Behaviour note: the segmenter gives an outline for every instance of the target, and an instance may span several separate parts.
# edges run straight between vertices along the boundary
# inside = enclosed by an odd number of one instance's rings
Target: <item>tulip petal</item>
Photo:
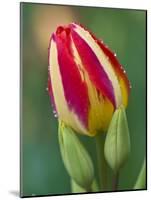
[[[116,55],[105,45],[104,44],[104,43],[99,41],[99,40],[96,39],[97,42],[100,47],[103,51],[105,55],[109,58],[109,60],[111,63],[114,69],[116,74],[117,74],[119,81],[122,93],[122,94],[123,103],[126,107],[128,102],[128,97],[130,90],[130,83],[126,75],[126,74],[125,70],[124,70],[116,57]],[[94,38],[96,37],[92,35],[93,39]]]
[[[89,104],[88,123],[88,129],[91,136],[96,135],[97,131],[102,130],[106,130],[108,124],[111,118],[114,108],[111,102],[97,90],[93,82],[91,81],[87,71],[83,64],[79,54],[75,46],[74,42],[72,42],[72,49],[75,63],[79,66],[80,71],[82,71],[81,76],[83,80],[86,84],[88,89],[88,93],[90,105]]]
[[[105,56],[103,52],[100,48],[98,44],[96,42],[92,37],[89,32],[85,30],[80,26],[76,24],[71,24],[70,26],[72,30],[72,36],[74,39],[74,41],[85,67],[88,72],[91,79],[95,84],[96,88],[105,96],[111,101],[115,108],[119,107],[119,105],[121,105],[122,98],[121,96],[121,92],[118,80],[113,68],[111,64],[108,60],[107,56]]]
[[[53,112],[56,113],[57,113],[57,111],[56,107],[53,93],[52,88],[51,80],[49,76],[48,77],[48,91],[51,101],[51,103],[53,108]]]
[[[51,102],[53,109],[53,111],[56,115],[57,112],[55,102],[53,93],[52,89],[52,85],[49,73],[50,71],[50,58],[49,60],[50,56],[50,51],[51,43],[53,35],[52,33],[52,36],[50,38],[48,52],[48,93],[50,97]]]
[[[122,94],[122,101],[125,106],[127,106],[128,100],[128,98],[130,91],[131,86],[125,71],[119,62],[117,58],[115,53],[114,53],[109,49],[107,45],[104,44],[102,40],[96,38],[94,34],[81,25],[82,24],[78,25],[73,23],[72,26],[79,27],[80,27],[84,30],[87,31],[98,45],[108,59],[108,60],[111,64],[113,69],[116,74],[117,75],[121,90]]]
[[[78,116],[84,125],[87,127],[87,122],[88,110],[89,102],[87,88],[86,84],[82,80],[80,74],[73,57],[71,47],[71,40],[69,35],[65,33],[67,29],[63,30],[64,37],[68,37],[64,40],[67,41],[65,45],[63,40],[62,39],[62,35],[60,38],[57,34],[56,39],[56,41],[58,53],[58,64],[59,62],[61,76],[64,89],[65,97],[67,101],[69,108],[75,112]]]
[[[77,131],[81,133],[89,134],[87,130],[87,126],[88,118],[87,120],[88,114],[88,109],[89,103],[87,91],[87,88],[85,84],[82,80],[79,72],[73,61],[73,59],[70,54],[69,48],[65,48],[65,45],[63,45],[63,41],[58,37],[55,34],[51,43],[49,63],[50,65],[50,73],[49,73],[51,81],[53,82],[52,86],[52,90],[54,95],[54,99],[56,106],[58,114],[58,117],[64,121],[67,124],[72,127]]]
[[[77,48],[82,61],[85,67],[86,67],[90,77],[91,77],[91,79],[94,83],[98,89],[100,89],[102,93],[110,99],[114,106],[115,106],[115,102],[114,93],[112,86],[112,85],[106,74],[94,53],[90,47],[86,43],[77,33],[73,31],[72,34],[73,39],[76,47]],[[101,79],[99,78],[102,77]]]

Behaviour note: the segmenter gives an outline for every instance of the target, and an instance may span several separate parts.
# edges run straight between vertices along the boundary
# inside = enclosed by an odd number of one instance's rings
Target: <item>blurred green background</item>
[[[21,81],[22,109],[21,118],[22,116],[21,131],[21,194],[25,196],[36,195],[61,194],[70,193],[70,186],[69,177],[65,169],[61,159],[58,143],[57,132],[57,120],[53,115],[49,97],[46,90],[47,86],[48,50],[48,44],[51,33],[55,30],[58,25],[70,23],[74,21],[82,24],[91,30],[98,38],[102,38],[107,45],[113,50],[126,70],[132,86],[127,113],[129,125],[131,141],[131,154],[127,163],[121,172],[120,179],[120,189],[125,190],[133,189],[132,188],[146,153],[146,11],[136,10],[128,10],[101,8],[70,6],[60,6],[25,3],[21,3],[21,66],[22,76]],[[79,136],[87,148],[91,155],[96,168],[95,147],[94,138]]]

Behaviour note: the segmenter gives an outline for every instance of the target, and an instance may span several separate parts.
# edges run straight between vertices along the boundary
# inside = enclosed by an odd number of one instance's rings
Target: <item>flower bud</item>
[[[91,136],[96,135],[98,131],[106,131],[113,114],[114,110],[118,108],[122,104],[126,107],[128,100],[130,85],[124,70],[118,61],[115,54],[100,40],[96,39],[94,35],[81,26],[75,23],[72,23],[67,26],[59,26],[56,31],[52,35],[50,40],[48,56],[49,56],[48,85],[48,89],[54,109],[60,119],[77,132]]]
[[[116,174],[118,171],[124,164],[127,160],[128,156],[130,152],[130,141],[128,125],[125,110],[123,106],[122,106],[115,111],[108,130],[106,137],[104,149],[105,157],[109,165]]]
[[[93,164],[90,157],[88,153],[82,144],[79,140],[77,136],[70,127],[66,126],[63,122],[59,122],[59,141],[62,158],[62,159],[67,170],[67,171],[72,179],[80,186],[87,190],[88,190],[91,188],[92,182],[94,178],[94,173]]]

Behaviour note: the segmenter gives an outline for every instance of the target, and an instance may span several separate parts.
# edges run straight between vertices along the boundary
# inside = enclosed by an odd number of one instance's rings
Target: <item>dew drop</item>
[[[56,119],[58,117],[57,113],[55,113],[54,116]]]
[[[124,69],[123,73],[126,74],[126,71]]]
[[[54,117],[57,118],[58,116],[57,112],[55,111],[57,110],[53,110]]]
[[[114,54],[115,58],[117,55],[115,52]]]
[[[47,86],[46,91],[48,91],[48,87]]]

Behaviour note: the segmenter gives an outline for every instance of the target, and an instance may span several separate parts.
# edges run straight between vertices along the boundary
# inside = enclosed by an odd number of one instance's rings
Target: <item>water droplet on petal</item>
[[[57,110],[53,110],[54,117],[58,117],[58,115],[56,111]]]
[[[54,116],[56,119],[58,117],[57,113],[55,113]]]
[[[117,55],[115,52],[114,54],[115,58]]]

